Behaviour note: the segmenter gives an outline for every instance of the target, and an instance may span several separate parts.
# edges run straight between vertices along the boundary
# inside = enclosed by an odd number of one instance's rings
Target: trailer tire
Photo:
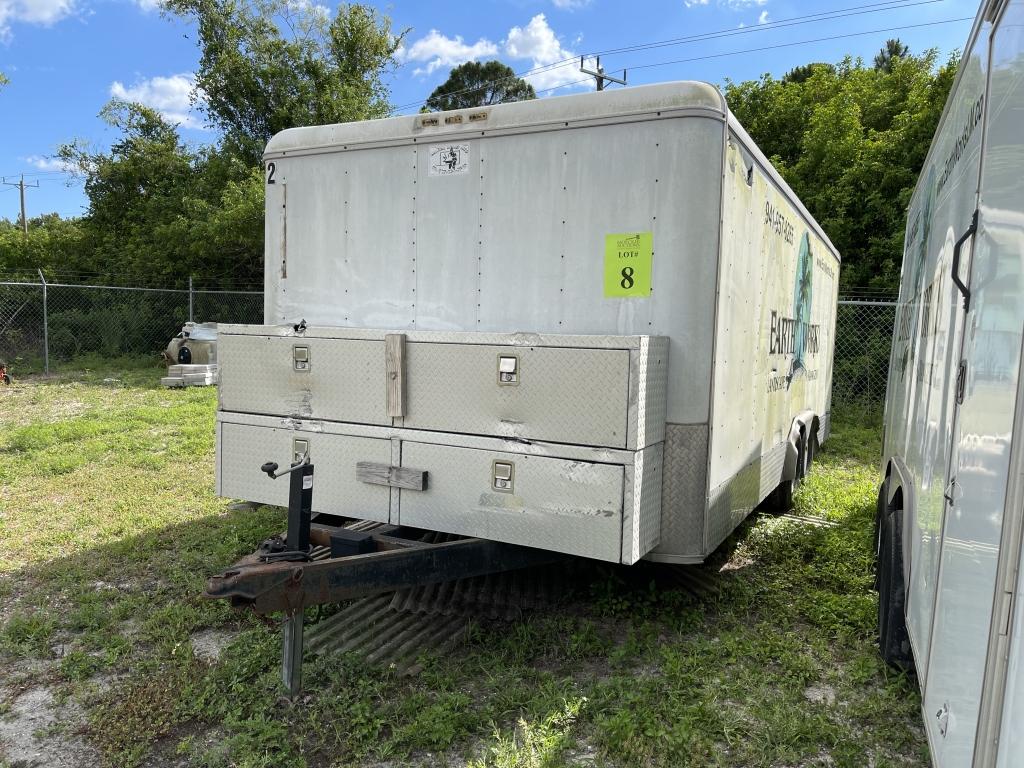
[[[817,456],[819,450],[819,446],[817,436],[817,431],[813,430],[806,442],[806,449],[805,476],[810,474],[812,464]]]
[[[5,374],[4,373],[3,379],[3,383],[6,385],[11,385],[12,381],[11,377],[9,375]]]
[[[793,499],[795,491],[800,487],[809,465],[807,445],[805,439],[801,437],[797,447],[797,462],[794,478],[780,482],[778,486],[770,493],[766,500],[767,506],[772,510],[779,513],[785,513],[790,511],[794,505]]]
[[[902,509],[898,508],[886,511],[879,523],[878,556],[877,576],[879,587],[878,621],[879,625],[879,647],[882,658],[890,665],[909,672],[914,671],[914,666],[905,617],[905,591],[902,556]]]

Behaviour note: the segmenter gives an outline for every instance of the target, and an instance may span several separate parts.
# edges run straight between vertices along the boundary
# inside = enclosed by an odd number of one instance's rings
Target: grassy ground
[[[448,657],[427,660],[424,673],[410,681],[346,656],[306,660],[307,695],[295,706],[279,700],[280,634],[274,626],[199,597],[204,579],[285,525],[279,509],[235,510],[212,494],[214,390],[160,390],[157,369],[127,362],[110,369],[19,382],[0,392],[0,734],[10,765],[33,744],[47,765],[349,766],[418,765],[527,766],[927,766],[915,683],[886,669],[875,653],[870,541],[879,430],[839,420],[811,479],[798,494],[798,514],[832,520],[828,527],[754,515],[709,566],[721,583],[721,594],[698,600],[681,591],[652,587],[657,570],[596,569],[590,584],[577,587],[566,605],[510,624],[476,625],[469,643]],[[227,645],[216,659],[198,652],[200,638],[220,638]]]

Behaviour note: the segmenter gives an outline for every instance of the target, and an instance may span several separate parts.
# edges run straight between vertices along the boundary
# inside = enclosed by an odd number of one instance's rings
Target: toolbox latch
[[[293,364],[294,370],[304,372],[310,370],[310,361],[309,346],[293,346]]]
[[[512,492],[514,479],[514,463],[505,461],[494,461],[492,465],[492,486],[494,490],[505,492]]]
[[[518,357],[514,355],[499,355],[498,360],[498,385],[513,385],[518,384],[519,378],[518,362]]]

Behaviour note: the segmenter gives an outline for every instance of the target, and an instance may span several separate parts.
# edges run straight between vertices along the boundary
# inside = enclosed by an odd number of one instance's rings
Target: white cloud
[[[769,0],[716,0],[718,6],[723,6],[735,11],[747,9],[753,7],[758,7],[766,5]],[[709,5],[710,0],[683,0],[684,6],[688,8],[699,6],[705,6]]]
[[[50,171],[71,172],[76,170],[74,164],[68,163],[56,157],[36,155],[31,155],[22,159],[23,161],[40,170],[50,172]]]
[[[471,45],[466,43],[461,36],[449,37],[434,29],[408,47],[400,49],[396,55],[401,62],[422,62],[426,65],[413,70],[415,75],[431,74],[443,67],[451,67],[467,62],[487,58],[497,58],[501,52],[507,59],[529,61],[529,66],[518,69],[543,70],[524,77],[539,91],[568,86],[586,78],[577,70],[578,54],[563,45],[548,23],[545,14],[536,14],[524,27],[515,26],[510,29],[505,39],[498,44],[486,38],[481,38]],[[580,87],[586,87],[586,83],[579,83]]]
[[[400,61],[426,62],[425,67],[415,69],[413,74],[430,74],[444,66],[455,66],[463,63],[497,55],[499,46],[483,37],[471,45],[466,44],[461,36],[450,38],[442,34],[437,29],[431,29],[426,36],[418,40],[407,49],[403,47],[396,54]]]
[[[760,25],[765,24],[769,22],[769,13],[767,9],[761,12],[758,18],[758,24]]]
[[[559,9],[564,10],[575,10],[587,6],[592,0],[552,0],[554,6]]]
[[[536,14],[525,27],[513,27],[509,32],[504,44],[505,53],[512,59],[525,59],[531,62],[531,69],[546,68],[540,71],[525,77],[538,91],[568,86],[583,78],[576,64],[578,54],[563,46],[555,33],[549,25],[544,14]]]
[[[326,6],[321,4],[315,3],[310,0],[287,0],[286,6],[289,11],[296,13],[311,13],[326,18],[330,18],[330,9]],[[153,0],[139,0],[144,2]]]
[[[162,4],[162,0],[133,0],[138,7],[144,11],[148,12],[161,9]]]
[[[138,81],[128,88],[118,80],[112,83],[109,90],[111,97],[125,101],[136,102],[150,107],[161,113],[164,118],[185,128],[203,129],[204,125],[192,112],[191,96],[195,87],[192,74],[183,73],[166,77],[158,76]]]
[[[11,24],[16,23],[22,23],[49,26],[78,11],[76,0],[0,0],[0,42],[7,42],[11,36]]]

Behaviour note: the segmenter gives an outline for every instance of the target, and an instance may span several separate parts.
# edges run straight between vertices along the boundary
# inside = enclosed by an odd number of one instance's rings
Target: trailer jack
[[[381,524],[363,533],[346,527],[355,521],[331,515],[311,515],[313,465],[306,456],[281,473],[275,464],[265,464],[261,469],[273,478],[291,474],[287,535],[265,541],[257,551],[208,581],[203,597],[230,600],[234,607],[248,607],[260,614],[285,612],[282,678],[289,697],[300,693],[303,644],[303,612],[306,607],[343,601],[418,586],[502,572],[550,563],[568,557],[559,553],[475,538],[461,538],[439,543],[426,543],[421,529]]]

